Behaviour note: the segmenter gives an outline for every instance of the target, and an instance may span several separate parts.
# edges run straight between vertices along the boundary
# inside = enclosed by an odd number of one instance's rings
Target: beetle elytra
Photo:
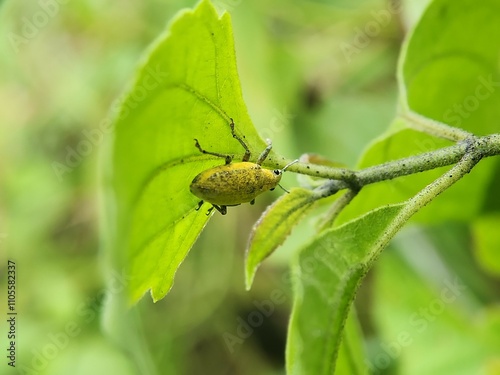
[[[248,202],[253,205],[256,197],[267,190],[273,190],[279,184],[283,172],[291,165],[299,161],[296,160],[288,164],[282,169],[269,170],[261,167],[261,165],[268,156],[272,148],[272,144],[270,140],[267,141],[268,145],[260,155],[255,163],[249,162],[251,153],[248,147],[243,140],[235,133],[233,120],[231,119],[230,127],[233,138],[239,141],[245,150],[242,162],[232,163],[232,156],[204,150],[200,145],[197,139],[195,139],[195,145],[202,153],[220,157],[225,159],[225,164],[208,169],[198,174],[192,181],[190,185],[190,192],[202,200],[198,204],[197,211],[205,201],[213,206],[207,211],[207,215],[215,208],[224,216],[227,212],[227,206],[235,206]]]

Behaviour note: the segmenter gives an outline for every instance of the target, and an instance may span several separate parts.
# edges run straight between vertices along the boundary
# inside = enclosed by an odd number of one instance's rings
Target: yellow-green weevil
[[[233,138],[239,141],[245,150],[242,162],[235,163],[231,163],[232,159],[231,155],[225,155],[204,150],[200,145],[197,139],[195,139],[195,145],[202,153],[225,158],[225,164],[211,168],[200,173],[195,177],[191,183],[190,188],[191,193],[201,199],[198,206],[197,211],[205,201],[209,203],[213,206],[208,210],[207,215],[215,208],[224,216],[227,212],[227,206],[235,206],[248,202],[253,205],[256,197],[263,192],[274,189],[279,183],[283,172],[291,165],[299,161],[296,160],[288,164],[282,169],[271,170],[262,168],[261,165],[270,153],[272,146],[270,139],[267,141],[268,145],[260,155],[255,163],[248,161],[251,155],[249,148],[241,138],[235,133],[233,120],[231,119],[230,127]]]

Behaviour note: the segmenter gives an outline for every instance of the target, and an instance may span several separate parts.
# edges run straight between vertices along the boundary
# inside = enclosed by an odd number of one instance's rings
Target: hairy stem
[[[359,192],[356,190],[349,189],[339,198],[334,202],[326,214],[324,218],[321,222],[319,227],[321,231],[325,229],[333,227],[335,221],[340,213],[354,198]]]
[[[383,236],[378,240],[376,245],[378,249],[374,254],[370,262],[373,262],[387,244],[409,219],[422,208],[472,170],[475,165],[485,156],[481,151],[477,144],[472,144],[470,148],[463,158],[458,161],[458,163],[440,177],[428,185],[413,197],[406,201],[405,207],[401,211],[386,230]]]
[[[441,138],[457,142],[469,138],[473,136],[473,134],[461,129],[447,125],[438,121],[422,116],[410,110],[399,113],[399,117],[405,119],[410,127],[418,131]]]
[[[335,168],[305,163],[298,163],[290,167],[288,170],[298,173],[329,179],[326,183],[319,188],[325,197],[335,193],[340,190],[348,188],[358,189],[369,184],[438,168],[455,164],[463,158],[466,154],[472,150],[482,158],[500,154],[500,134],[492,134],[492,135],[480,137],[471,136],[455,145],[418,155],[392,161],[357,171],[352,171],[348,169]]]

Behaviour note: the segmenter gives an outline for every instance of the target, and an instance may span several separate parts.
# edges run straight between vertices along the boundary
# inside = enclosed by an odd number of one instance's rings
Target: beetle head
[[[274,173],[278,175],[278,174],[282,174],[287,168],[296,163],[300,161],[297,159],[291,162],[286,165],[285,166],[282,170],[274,170]]]
[[[281,177],[282,174],[287,168],[296,163],[300,161],[298,159],[289,163],[282,169],[277,169],[273,170],[273,174],[274,173],[276,177]],[[279,185],[285,192],[289,193],[289,191],[284,188],[278,183],[278,187]]]

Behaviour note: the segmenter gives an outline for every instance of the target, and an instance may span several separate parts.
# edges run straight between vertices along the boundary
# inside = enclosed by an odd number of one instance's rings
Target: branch
[[[455,164],[461,160],[468,153],[473,152],[477,157],[482,158],[500,154],[500,133],[481,137],[471,136],[460,142],[455,145],[429,152],[401,159],[370,167],[357,171],[352,171],[348,169],[335,168],[306,163],[298,163],[288,169],[289,171],[329,179],[328,181],[317,189],[318,194],[324,197],[334,194],[338,191],[344,189],[349,188],[357,190],[366,185],[373,183],[387,180]]]

